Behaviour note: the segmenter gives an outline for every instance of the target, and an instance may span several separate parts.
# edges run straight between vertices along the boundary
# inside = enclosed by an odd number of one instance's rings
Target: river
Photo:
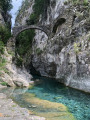
[[[25,107],[30,110],[35,111],[33,112],[37,114],[35,115],[41,115],[42,112],[48,113],[49,111],[47,109],[43,108],[42,109],[38,107],[38,108],[34,106],[35,107],[30,107],[32,106],[32,102],[28,103],[30,102],[27,102],[27,99],[29,99],[29,101],[31,101],[32,97],[31,94],[34,94],[36,98],[40,98],[41,99],[50,101],[56,103],[61,103],[68,107],[69,111],[75,116],[76,120],[90,120],[90,94],[79,91],[65,86],[64,85],[57,82],[56,81],[55,79],[51,79],[42,77],[40,78],[38,78],[42,81],[41,84],[37,85],[36,85],[31,89],[18,89],[12,90],[10,87],[9,90],[5,89],[2,90],[2,92],[6,94],[22,107]],[[52,110],[51,108],[51,112],[53,112]],[[55,118],[55,120],[59,120],[57,119]],[[57,112],[56,110],[55,112]],[[51,120],[53,120],[52,118]]]

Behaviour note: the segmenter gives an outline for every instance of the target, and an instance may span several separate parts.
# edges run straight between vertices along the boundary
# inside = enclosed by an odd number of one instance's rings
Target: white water
[[[12,27],[13,27],[15,23],[15,19],[17,15],[17,13],[19,9],[22,4],[23,3],[21,2],[25,0],[12,0],[12,2],[13,8],[10,12],[12,16],[12,20],[11,18],[12,23]]]

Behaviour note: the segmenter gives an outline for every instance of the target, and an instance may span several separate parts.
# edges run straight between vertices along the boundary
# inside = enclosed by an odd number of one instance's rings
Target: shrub
[[[4,54],[4,44],[1,40],[0,43],[0,54]]]
[[[5,66],[6,62],[6,60],[0,56],[0,70]]]
[[[17,57],[16,60],[16,65],[19,67],[21,67],[23,62],[23,59],[21,57]]]
[[[6,15],[7,11],[10,11],[12,7],[12,3],[11,5],[12,0],[0,0],[0,6],[2,10],[3,10]]]
[[[77,55],[80,51],[79,43],[74,43],[74,51]]]
[[[86,6],[88,5],[88,0],[84,0],[83,4]]]
[[[8,83],[6,82],[1,82],[0,84],[4,86],[8,86]]]
[[[36,52],[39,56],[43,51],[39,48],[37,48],[36,51]]]
[[[4,71],[5,70],[6,60],[0,56],[0,77],[2,74],[2,69]]]
[[[33,25],[38,22],[39,19],[35,13],[33,13],[30,15],[30,19],[26,21],[28,25]]]
[[[32,41],[35,35],[35,31],[33,30],[27,30],[21,33],[20,34],[16,39],[16,51],[22,58],[28,51],[28,49],[29,51],[31,47],[32,49]]]
[[[4,26],[0,25],[0,41],[3,41],[4,44],[6,44],[8,40],[11,36],[11,32],[10,31],[7,27],[8,26]]]

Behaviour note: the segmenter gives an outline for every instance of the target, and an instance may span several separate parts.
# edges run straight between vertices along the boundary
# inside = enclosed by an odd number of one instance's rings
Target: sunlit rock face
[[[32,55],[30,61],[30,62],[32,66],[30,70],[32,71],[32,67],[36,71],[36,73],[42,76],[52,77],[56,78],[61,82],[68,86],[69,86],[86,91],[90,92],[90,88],[89,90],[90,84],[90,36],[90,23],[89,14],[90,12],[88,8],[90,7],[89,4],[86,8],[83,4],[75,6],[70,3],[66,4],[65,5],[65,0],[50,0],[50,4],[47,9],[47,18],[41,20],[41,24],[51,25],[53,34],[52,38],[48,39],[46,35],[41,31],[36,30],[36,34],[33,41],[32,50]],[[33,4],[34,4],[32,0],[32,4],[30,7],[31,10]],[[24,19],[20,19],[21,21],[20,25]],[[29,14],[25,14],[27,18],[28,15]]]
[[[25,25],[26,24],[26,20],[29,19],[30,14],[34,11],[33,10],[34,0],[25,0],[25,3],[23,0],[23,3],[21,7],[21,11],[19,12],[18,13],[16,19],[15,26]]]

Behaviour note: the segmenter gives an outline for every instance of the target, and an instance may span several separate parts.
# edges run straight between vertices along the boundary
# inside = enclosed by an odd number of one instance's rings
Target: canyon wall
[[[24,67],[23,69],[16,67],[16,66],[13,61],[14,55],[12,51],[10,49],[11,43],[10,43],[11,41],[9,40],[13,39],[9,37],[11,37],[11,17],[7,11],[7,14],[5,14],[5,12],[1,10],[0,11],[0,88],[7,87],[5,86],[14,87],[30,87],[30,81],[33,85],[33,82],[31,81],[32,77],[26,70]]]
[[[89,3],[84,3],[83,1],[79,3],[76,3],[68,2],[64,0],[50,0],[50,4],[48,5],[47,10],[44,15],[45,16],[46,17],[42,17],[43,15],[39,15],[39,24],[44,25],[50,25],[51,23],[55,23],[52,26],[52,31],[53,35],[52,37],[48,39],[47,35],[43,32],[39,30],[35,30],[36,35],[35,36],[33,40],[32,47],[32,54],[28,55],[28,59],[26,63],[24,61],[24,65],[27,64],[26,66],[28,70],[32,73],[43,76],[56,78],[58,81],[63,83],[68,86],[78,89],[88,92],[90,92],[90,1],[87,2]],[[28,6],[28,8],[24,2],[23,5],[16,19],[16,26],[28,24],[26,22],[29,18],[29,17],[33,12],[33,6],[36,2],[33,0],[25,0],[29,2]]]

